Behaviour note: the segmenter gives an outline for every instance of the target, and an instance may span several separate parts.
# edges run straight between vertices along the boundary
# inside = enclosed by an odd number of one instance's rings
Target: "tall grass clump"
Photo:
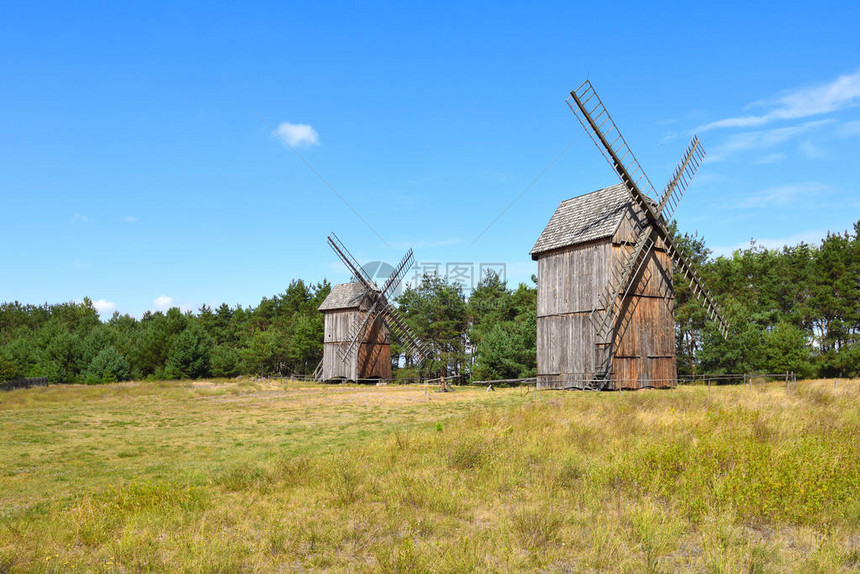
[[[255,489],[265,493],[271,485],[273,481],[273,473],[266,469],[253,463],[244,462],[236,465],[223,472],[215,479],[215,483],[221,486],[228,491],[234,492]]]

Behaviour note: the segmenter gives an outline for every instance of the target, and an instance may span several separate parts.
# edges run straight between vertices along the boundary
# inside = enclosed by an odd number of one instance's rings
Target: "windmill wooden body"
[[[412,250],[408,251],[380,289],[333,232],[328,238],[329,245],[351,272],[354,280],[348,283],[336,285],[318,309],[325,315],[323,358],[314,374],[314,378],[322,381],[343,380],[359,381],[391,378],[390,333],[394,333],[409,352],[417,356],[419,363],[426,355],[425,348],[388,300],[414,262]]]
[[[343,379],[352,381],[391,378],[390,336],[388,328],[381,315],[368,324],[367,331],[359,340],[356,352],[349,353],[346,359],[342,359],[341,355],[352,341],[351,330],[353,325],[362,321],[373,304],[373,300],[363,283],[356,281],[334,286],[330,294],[319,307],[319,311],[324,312],[324,348],[322,370],[325,380]]]
[[[662,194],[658,195],[588,80],[571,93],[567,103],[620,178],[622,183],[562,202],[530,253],[538,263],[537,340],[537,366],[538,386],[548,388],[612,389],[674,386],[676,376],[674,318],[673,265],[681,272],[725,337],[729,328],[699,275],[680,252],[666,226],[705,154],[695,135]]]

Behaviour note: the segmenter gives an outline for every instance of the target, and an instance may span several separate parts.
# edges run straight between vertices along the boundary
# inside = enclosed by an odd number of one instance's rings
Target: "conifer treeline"
[[[201,307],[197,313],[183,313],[178,309],[146,313],[139,319],[116,313],[107,321],[101,321],[91,301],[34,306],[16,302],[0,304],[0,381],[24,377],[45,376],[52,382],[105,382],[132,379],[231,377],[239,375],[311,374],[322,356],[323,320],[317,308],[332,288],[327,281],[310,285],[294,279],[283,293],[263,300],[255,307]],[[801,376],[860,376],[860,221],[852,233],[830,234],[817,246],[803,244],[772,251],[753,244],[729,257],[712,258],[702,239],[687,234],[677,239],[696,263],[731,324],[731,334],[725,341],[712,327],[684,281],[676,277],[676,340],[679,374],[795,371]],[[419,337],[428,342],[435,356],[428,372],[481,379],[524,378],[535,374],[536,287],[521,284],[513,290],[493,275],[483,278],[468,299],[458,285],[440,276],[425,276],[420,285],[405,290],[398,299],[400,309]],[[398,370],[400,348],[395,341],[391,350],[397,378],[418,377],[418,367],[407,362]]]

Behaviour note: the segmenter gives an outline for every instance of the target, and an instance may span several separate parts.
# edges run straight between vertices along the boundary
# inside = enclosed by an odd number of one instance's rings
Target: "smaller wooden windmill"
[[[729,328],[700,276],[677,247],[667,225],[705,154],[695,135],[662,194],[658,195],[589,81],[570,93],[569,106],[619,177],[622,183],[562,202],[530,252],[538,264],[537,339],[537,372],[539,387],[597,389],[672,386],[676,378],[672,278],[674,263],[725,337]]]
[[[420,363],[428,354],[425,346],[417,337],[398,312],[389,302],[389,298],[414,263],[413,253],[410,248],[380,289],[336,235],[332,233],[327,239],[330,246],[354,276],[351,282],[334,286],[331,292],[318,309],[325,314],[323,358],[315,374],[315,379],[324,381],[339,380],[356,381],[391,378],[390,333],[394,333],[404,346]]]

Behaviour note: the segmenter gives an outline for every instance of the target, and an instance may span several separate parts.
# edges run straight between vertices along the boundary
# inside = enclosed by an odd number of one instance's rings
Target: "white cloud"
[[[71,219],[72,223],[85,223],[88,221],[88,217],[84,215],[79,213],[75,213]]]
[[[198,309],[195,303],[191,301],[174,298],[166,295],[161,295],[153,301],[153,308],[157,311],[161,311],[163,312],[175,307],[179,309],[182,313],[194,312]]]
[[[93,305],[97,311],[100,315],[111,314],[115,311],[117,306],[116,303],[108,301],[103,299],[98,299],[100,300],[93,301]]]
[[[776,98],[752,103],[746,107],[771,109],[760,115],[752,115],[728,118],[709,123],[698,128],[699,132],[722,128],[744,128],[760,126],[774,121],[797,119],[834,112],[860,103],[860,71],[838,77],[830,83],[791,90]]]
[[[156,310],[163,311],[168,310],[172,306],[174,302],[173,298],[165,295],[162,295],[154,300],[153,304]]]
[[[791,185],[781,186],[766,189],[751,195],[737,205],[738,208],[747,209],[763,207],[770,207],[789,204],[804,196],[815,195],[827,189],[826,185],[815,182],[810,182]]]
[[[713,162],[723,160],[734,154],[750,150],[760,151],[773,148],[790,140],[833,122],[832,118],[807,122],[799,125],[787,127],[741,133],[730,136],[725,143],[716,147],[712,153],[707,157],[707,161]]]
[[[286,122],[279,124],[276,130],[277,134],[288,144],[295,147],[319,145],[319,137],[317,132],[309,124],[293,124]]]
[[[126,216],[122,219],[126,222],[129,223],[134,223],[138,221],[138,218],[135,216]]]

